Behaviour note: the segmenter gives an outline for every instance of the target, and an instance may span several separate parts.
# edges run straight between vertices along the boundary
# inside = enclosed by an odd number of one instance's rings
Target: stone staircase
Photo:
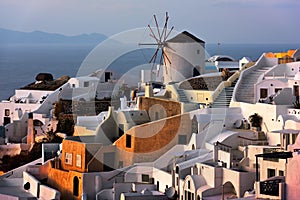
[[[185,103],[189,102],[189,101],[184,92],[182,89],[178,89],[177,91],[179,96],[179,101],[181,102],[185,102]]]
[[[235,97],[236,101],[240,102],[251,103],[253,104],[257,102],[255,102],[254,93],[254,84],[257,83],[259,77],[272,67],[261,67],[256,69],[255,69],[244,77],[244,75],[242,78],[238,88],[236,88],[236,95]]]
[[[224,88],[217,98],[211,106],[213,108],[220,108],[229,107],[232,97],[234,89],[238,79],[236,79],[233,83],[232,81],[232,85],[229,87]]]

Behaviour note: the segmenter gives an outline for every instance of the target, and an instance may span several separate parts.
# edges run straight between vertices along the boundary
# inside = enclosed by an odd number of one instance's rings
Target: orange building
[[[98,136],[85,136],[67,137],[62,143],[62,147],[61,158],[54,161],[45,174],[47,177],[47,183],[52,187],[60,191],[62,199],[81,199],[82,195],[87,195],[88,198],[94,198],[98,191],[97,189],[88,189],[83,186],[89,184],[85,181],[90,180],[95,181],[95,178],[99,172],[110,171],[114,169],[122,168],[128,166],[141,162],[153,162],[177,144],[187,144],[190,139],[192,132],[191,127],[191,121],[189,113],[181,114],[181,103],[161,99],[141,97],[138,101],[139,109],[146,111],[151,119],[151,122],[135,126],[124,132],[125,133],[111,145],[104,145],[97,140]],[[98,184],[96,181],[94,184]]]
[[[296,54],[297,50],[289,50],[286,52],[279,52],[277,53],[269,52],[264,55],[268,58],[277,58],[278,60],[278,64],[281,64],[293,62],[296,60],[295,52]]]

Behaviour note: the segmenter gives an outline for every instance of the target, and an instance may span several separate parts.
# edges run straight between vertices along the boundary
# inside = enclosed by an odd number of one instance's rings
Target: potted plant
[[[300,109],[300,104],[299,100],[296,100],[293,104],[293,108],[298,109]]]
[[[261,130],[262,119],[264,119],[259,115],[257,114],[259,113],[255,113],[249,116],[249,120],[251,124],[251,127],[255,128],[258,132],[259,131]]]

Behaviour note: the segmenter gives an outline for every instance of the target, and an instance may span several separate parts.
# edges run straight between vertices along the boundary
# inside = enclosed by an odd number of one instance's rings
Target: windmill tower
[[[178,34],[174,37],[170,39],[168,39],[174,28],[168,29],[168,22],[169,18],[168,13],[166,13],[165,22],[163,28],[160,28],[155,15],[154,16],[155,26],[153,29],[149,24],[148,27],[150,31],[150,37],[154,38],[154,43],[140,43],[140,45],[152,45],[156,46],[156,50],[148,63],[152,63],[152,67],[151,72],[155,71],[154,68],[158,62],[158,68],[156,72],[156,76],[162,75],[163,83],[178,82],[197,75],[205,73],[205,42],[186,31]],[[155,81],[155,76],[150,79]]]
[[[171,61],[171,63],[166,63],[166,68],[170,73],[170,74],[165,81],[170,82],[179,82],[191,77],[206,73],[205,72],[205,42],[186,31],[183,31],[172,38],[166,41],[165,50],[164,49],[165,54]]]

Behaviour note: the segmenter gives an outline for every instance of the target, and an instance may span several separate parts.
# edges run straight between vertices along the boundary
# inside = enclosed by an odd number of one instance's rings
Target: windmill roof
[[[180,33],[174,37],[168,40],[167,42],[180,43],[191,43],[196,42],[201,43],[205,43],[204,41],[198,38],[190,33],[186,31],[184,31]]]

